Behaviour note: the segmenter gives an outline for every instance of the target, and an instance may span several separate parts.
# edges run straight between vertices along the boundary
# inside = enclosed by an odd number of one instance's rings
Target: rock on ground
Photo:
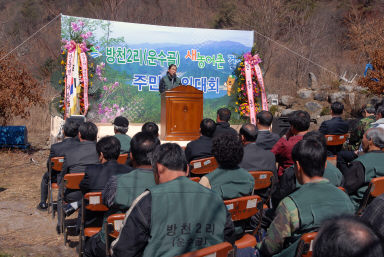
[[[312,97],[313,93],[313,91],[308,89],[300,89],[298,92],[298,96],[303,99],[307,99]]]

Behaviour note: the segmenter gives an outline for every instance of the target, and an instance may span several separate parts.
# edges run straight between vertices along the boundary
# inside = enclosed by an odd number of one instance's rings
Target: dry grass
[[[41,150],[28,152],[16,150],[0,150],[0,225],[0,256],[76,256],[75,250],[64,246],[62,236],[57,235],[55,228],[57,220],[52,220],[51,216],[44,212],[37,211],[36,207],[40,200],[40,184],[42,176],[46,170],[46,163],[49,152],[48,150]],[[46,124],[43,122],[45,114],[43,113],[41,118],[23,125],[36,124],[30,131],[33,140],[32,145],[43,145],[48,135],[45,128]]]

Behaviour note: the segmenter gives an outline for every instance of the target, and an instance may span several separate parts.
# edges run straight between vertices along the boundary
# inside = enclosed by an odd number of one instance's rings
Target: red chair
[[[82,202],[82,211],[80,231],[79,238],[79,256],[81,257],[83,255],[85,238],[87,237],[91,237],[97,233],[101,230],[101,227],[84,227],[85,225],[85,210],[87,210],[97,212],[104,212],[108,210],[108,207],[103,204],[102,203],[102,193],[100,192],[89,192],[84,195]]]
[[[195,182],[199,183],[200,179],[199,177],[190,177],[189,179]]]
[[[117,160],[117,163],[125,165],[128,158],[128,153],[124,153],[126,154],[120,154]]]
[[[332,146],[343,145],[348,138],[349,136],[348,132],[347,134],[339,135],[325,135],[326,139],[326,145],[328,146]]]
[[[194,174],[199,175],[203,175],[211,172],[218,168],[218,164],[215,158],[213,157],[207,157],[209,158],[204,158],[196,160],[191,161],[190,164],[192,167],[191,173]]]
[[[376,178],[372,178],[365,193],[364,194],[362,201],[359,208],[356,213],[357,215],[361,215],[361,214],[371,200],[376,197],[384,193],[384,177],[380,177]]]
[[[66,174],[64,177],[64,181],[63,186],[64,184],[64,188],[68,189],[79,190],[79,185],[82,180],[84,176],[84,173],[69,173],[71,174]],[[61,226],[64,236],[64,245],[66,245],[67,241],[67,227],[68,227],[65,222],[64,210],[61,207],[61,218],[60,222]],[[61,197],[62,201],[61,206],[64,206],[65,202],[64,201],[64,190],[61,190]]]
[[[55,210],[54,205],[57,205],[57,201],[53,201],[53,189],[58,190],[59,188],[58,184],[56,183],[52,183],[52,170],[58,171],[61,172],[64,161],[64,157],[52,157],[49,162],[48,167],[48,173],[49,177],[48,186],[48,212],[49,214],[52,210],[52,218],[56,217],[55,216]]]
[[[270,171],[249,171],[249,172],[253,177],[255,181],[254,190],[254,191],[257,190],[265,189],[271,187],[273,184],[273,173]]]
[[[247,219],[253,216],[259,212],[258,203],[262,202],[260,196],[256,195],[252,195],[224,201],[225,204],[232,217],[232,221],[238,221]],[[234,243],[240,249],[248,247],[253,247],[257,244],[255,237],[249,234],[245,234],[245,235]]]
[[[123,214],[113,214],[107,217],[107,223],[104,224],[106,233],[105,234],[106,255],[106,256],[110,256],[109,241],[109,236],[116,239],[118,237],[121,230],[123,226],[123,222],[125,217],[125,213],[121,213]]]
[[[313,243],[315,238],[317,234],[317,232],[309,232],[311,233],[306,233],[301,236],[300,241],[297,248],[295,257],[311,257],[312,255]]]
[[[227,242],[223,242],[223,243],[218,244],[201,249],[191,252],[183,254],[177,257],[199,257],[210,256],[223,257],[227,257],[229,253],[232,249],[232,245],[231,244]]]

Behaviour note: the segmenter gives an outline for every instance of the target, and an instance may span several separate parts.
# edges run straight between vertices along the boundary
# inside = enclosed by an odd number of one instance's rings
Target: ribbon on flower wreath
[[[252,56],[249,52],[244,55],[244,61],[246,80],[247,92],[248,98],[248,102],[250,113],[250,119],[251,123],[256,125],[256,116],[254,96],[254,91],[252,83],[252,69],[254,69],[257,78],[261,93],[262,103],[262,110],[268,110],[268,106],[267,99],[265,92],[265,88],[263,80],[261,68],[260,68],[259,64],[261,61],[260,57],[257,55]]]
[[[83,92],[84,107],[82,115],[86,115],[89,106],[88,101],[88,66],[86,54],[88,50],[84,44],[77,44],[73,41],[68,41],[65,47],[68,50],[66,72],[64,96],[65,111],[64,116],[65,118],[69,117],[74,114],[76,115],[80,114],[81,106],[77,94],[81,92],[80,83],[80,79],[82,79],[84,90],[83,88]],[[82,78],[79,73],[79,63],[82,68]]]

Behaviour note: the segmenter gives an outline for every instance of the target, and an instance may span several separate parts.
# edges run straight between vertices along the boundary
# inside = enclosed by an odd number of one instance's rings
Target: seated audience
[[[159,137],[159,129],[156,123],[152,122],[146,122],[144,125],[143,123],[142,130],[140,131],[151,134],[152,135],[157,138]]]
[[[372,128],[379,127],[384,128],[384,106],[379,106],[377,110],[376,111],[376,115],[375,117],[376,121],[370,124],[371,129]]]
[[[227,241],[234,243],[233,234],[234,230],[231,218],[222,200],[218,195],[190,180],[186,177],[188,164],[185,158],[184,151],[176,144],[167,143],[157,147],[153,157],[153,167],[157,186],[152,187],[139,196],[126,214],[123,227],[117,240],[112,243],[113,256],[118,257],[122,256],[127,257],[132,256],[171,257]]]
[[[265,150],[257,145],[257,140],[260,131],[258,131],[255,125],[247,123],[249,124],[243,124],[240,130],[240,136],[242,143],[244,151],[243,159],[239,165],[240,167],[245,169],[249,171],[272,171],[276,177],[277,176],[276,171],[276,163],[274,154],[272,152]]]
[[[131,137],[125,134],[128,132],[129,121],[126,118],[122,116],[117,116],[119,117],[116,117],[113,123],[115,136],[120,142],[121,147],[120,150],[120,154],[127,153],[130,151],[130,145]]]
[[[231,128],[229,122],[231,115],[231,113],[229,109],[225,108],[222,108],[217,111],[216,128],[213,137],[217,137],[226,134],[230,134],[237,135],[237,131],[235,129]]]
[[[218,193],[224,200],[237,198],[243,196],[251,195],[254,187],[254,179],[247,170],[238,167],[242,160],[244,151],[238,136],[230,134],[227,134],[213,139],[212,152],[218,163],[219,167],[212,172],[202,177],[200,181],[200,184]]]
[[[301,140],[302,140],[304,134],[306,134],[310,126],[310,115],[305,111],[299,110],[291,113],[288,117],[289,123],[290,123],[290,127],[286,135],[279,139],[279,140],[273,147],[271,151],[275,154],[276,160],[278,164],[278,176],[282,175],[284,170],[294,164],[291,156],[292,150],[295,144]]]
[[[83,195],[89,192],[101,192],[104,188],[110,177],[120,174],[125,174],[132,170],[132,168],[128,166],[116,163],[120,153],[120,142],[116,137],[112,136],[107,136],[102,138],[97,142],[96,146],[96,150],[99,156],[100,164],[96,164],[87,166],[85,170],[85,174],[83,179],[80,183],[80,189]],[[94,212],[86,211],[85,220],[85,227],[102,227],[103,213],[101,212]]]
[[[271,132],[271,125],[273,120],[273,116],[271,112],[267,111],[262,111],[258,113],[256,117],[257,121],[257,126],[258,130],[257,134],[256,145],[264,149],[265,150],[271,150],[280,138],[279,135]]]
[[[361,217],[361,219],[371,225],[372,229],[376,232],[380,239],[384,241],[384,218],[383,220],[384,214],[384,194],[381,194],[381,195],[375,198],[366,208],[363,213]]]
[[[282,200],[277,208],[275,217],[267,231],[267,233],[259,247],[262,256],[271,256],[279,253],[294,256],[300,236],[304,233],[313,231],[320,227],[324,220],[337,216],[345,214],[353,214],[354,210],[353,205],[346,194],[323,178],[327,155],[327,151],[323,144],[314,140],[311,139],[298,142],[294,147],[292,151],[292,156],[294,163],[296,178],[302,186],[298,189]]]
[[[296,190],[300,185],[297,180],[295,175],[295,171],[293,165],[285,170],[283,175],[279,178],[279,183],[273,195],[274,206],[277,206],[278,202]],[[330,183],[337,187],[342,186],[343,182],[343,176],[339,169],[335,165],[328,161],[327,161],[323,176],[323,178],[328,179]],[[326,141],[325,136],[321,133],[317,131],[312,131],[307,133],[303,136],[303,140],[307,140],[311,139],[316,141],[322,143],[325,148],[326,146]]]
[[[69,118],[67,118],[65,122],[63,130],[64,134],[64,138],[62,142],[51,145],[50,153],[48,158],[47,165],[48,167],[51,158],[56,157],[64,157],[65,152],[73,148],[75,144],[79,142],[77,138],[78,133],[78,129],[80,125],[79,121]],[[36,209],[42,210],[46,210],[48,207],[46,202],[48,194],[49,172],[45,172],[42,178],[41,185],[41,200]],[[51,179],[52,179],[52,183],[56,183],[57,179],[57,175],[62,171],[58,170],[52,170]]]
[[[348,165],[343,165],[341,171],[343,173],[345,181],[344,186],[350,196],[352,201],[357,209],[359,206],[370,181],[372,178],[384,176],[384,129],[379,127],[370,129],[363,135],[362,145],[364,153]]]
[[[339,102],[334,102],[331,106],[331,111],[332,119],[330,120],[324,121],[320,126],[319,131],[325,135],[340,135],[348,133],[349,126],[347,122],[343,120],[341,116],[342,116],[344,108],[343,104]],[[335,155],[342,149],[342,145],[339,145],[335,146],[327,146],[329,156]]]
[[[212,156],[212,138],[216,128],[216,124],[215,123],[212,119],[206,118],[201,121],[200,126],[200,130],[201,136],[197,139],[187,144],[185,151],[186,157],[188,162],[194,160]]]
[[[88,165],[97,164],[99,163],[99,158],[96,149],[96,144],[97,134],[98,130],[96,125],[91,122],[85,122],[79,126],[79,138],[80,142],[75,145],[70,151],[66,151],[64,157],[64,161],[63,168],[58,178],[58,184],[62,184],[64,175],[68,173],[83,173]],[[63,206],[65,216],[69,216],[76,210],[80,207],[78,201],[80,201],[82,197],[81,191],[77,190],[72,190],[66,189],[64,192],[64,200],[70,204]],[[60,223],[61,217],[61,196],[60,198],[61,187],[60,187],[58,199],[58,220]],[[60,233],[60,226],[57,226],[58,233]]]
[[[340,151],[337,155],[337,167],[340,169],[345,169],[345,166],[348,166],[351,162],[357,158],[358,158],[359,154],[363,151],[361,142],[363,137],[361,137],[358,142],[360,143],[355,147],[357,149],[354,151]],[[359,128],[362,127],[361,131],[365,131],[364,132],[360,134],[363,136],[364,134],[369,128],[378,127],[384,128],[384,124],[380,124],[384,121],[384,119],[380,117],[383,117],[384,113],[384,106],[378,106],[378,108],[376,112],[376,117],[375,115],[373,119],[370,118],[365,120],[364,123],[366,127],[359,126]],[[375,116],[377,121],[375,123]]]
[[[128,173],[112,176],[108,181],[102,194],[103,196],[103,202],[109,209],[104,215],[104,219],[113,214],[127,211],[136,197],[137,197],[147,189],[155,185],[155,181],[149,155],[152,153],[156,146],[160,145],[159,139],[147,133],[139,132],[131,139],[131,151],[130,153],[134,170]],[[103,257],[106,256],[105,249],[105,232],[103,227],[101,231],[89,239],[88,239],[85,246],[85,256]]]
[[[375,122],[375,113],[376,111],[373,105],[369,104],[367,104],[367,105],[363,107],[362,112],[363,118],[359,121],[357,126],[356,129],[352,130],[349,139],[349,146],[350,144],[353,150],[358,150],[361,143],[362,138],[365,132],[370,128],[370,124],[374,122]]]
[[[370,227],[368,226],[356,217],[341,217],[329,220],[323,224],[314,241],[313,254],[312,252],[313,257],[326,257],[330,256],[335,257],[384,257],[383,252],[384,250],[382,242]]]

